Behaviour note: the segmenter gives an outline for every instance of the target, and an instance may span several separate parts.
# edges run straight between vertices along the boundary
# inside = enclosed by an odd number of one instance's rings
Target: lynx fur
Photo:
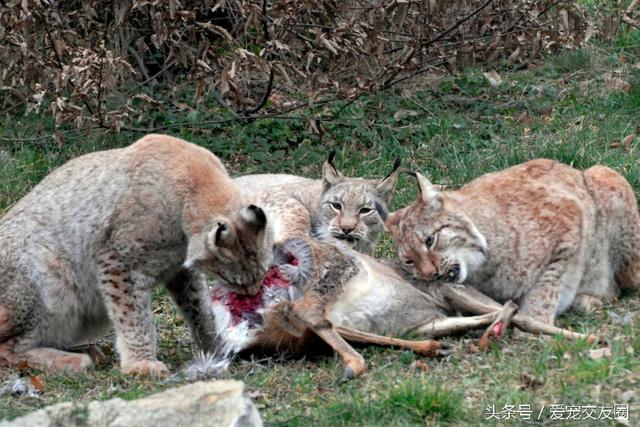
[[[89,369],[93,364],[88,356],[62,351],[101,333],[113,324],[122,372],[161,375],[167,372],[166,366],[156,359],[156,341],[151,308],[151,290],[159,281],[164,283],[191,327],[193,337],[202,349],[213,351],[217,344],[214,321],[208,306],[208,293],[201,273],[213,274],[219,284],[235,292],[251,294],[256,292],[273,257],[271,232],[262,209],[244,204],[239,188],[227,174],[220,160],[205,149],[176,138],[162,135],[149,135],[126,148],[93,153],[74,159],[51,173],[0,219],[0,363],[79,372]]]
[[[456,191],[439,191],[422,175],[416,173],[420,191],[412,204],[393,213],[386,219],[386,226],[397,243],[399,257],[405,270],[416,278],[432,281],[437,279],[470,285],[501,302],[511,299],[518,303],[522,313],[551,324],[557,315],[574,306],[587,309],[614,299],[622,288],[636,288],[640,281],[640,220],[633,190],[623,177],[607,167],[597,166],[581,171],[551,160],[539,159],[480,177]]]

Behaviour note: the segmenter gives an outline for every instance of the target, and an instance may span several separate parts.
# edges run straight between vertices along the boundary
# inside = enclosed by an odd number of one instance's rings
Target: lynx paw
[[[144,360],[128,363],[123,363],[121,369],[124,374],[131,374],[138,375],[155,377],[159,378],[161,377],[165,377],[169,375],[169,370],[163,362],[150,360]]]
[[[584,294],[576,295],[572,304],[572,308],[576,310],[587,314],[600,308],[603,306],[602,300],[592,296]]]

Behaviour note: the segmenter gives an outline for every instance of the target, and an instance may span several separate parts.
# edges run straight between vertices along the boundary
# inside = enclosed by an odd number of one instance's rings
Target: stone
[[[244,385],[241,381],[225,380],[215,381],[199,382],[172,389],[132,401],[127,401],[117,398],[105,401],[77,402],[65,402],[46,407],[11,421],[0,422],[0,427],[52,427],[56,426],[83,427],[114,427],[143,426],[166,427],[188,426],[192,427],[207,426],[251,427],[263,425],[258,412],[252,401],[243,395]]]

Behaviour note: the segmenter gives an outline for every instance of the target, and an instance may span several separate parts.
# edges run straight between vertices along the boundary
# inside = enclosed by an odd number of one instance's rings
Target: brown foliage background
[[[34,111],[50,111],[57,125],[73,122],[78,128],[88,124],[117,129],[137,123],[151,110],[187,108],[185,93],[190,104],[214,101],[240,116],[287,112],[300,107],[339,100],[353,100],[366,93],[383,90],[414,76],[435,69],[455,70],[470,65],[504,59],[513,64],[526,63],[549,51],[580,46],[597,31],[577,2],[552,0],[319,0],[242,0],[196,1],[18,0],[6,2],[0,9],[0,99],[6,114],[22,114]]]

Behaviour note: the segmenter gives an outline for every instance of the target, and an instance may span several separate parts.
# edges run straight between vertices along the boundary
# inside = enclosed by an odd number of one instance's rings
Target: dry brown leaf
[[[173,105],[180,111],[188,110],[190,111],[194,109],[187,104],[183,102],[177,102]]]
[[[544,381],[528,374],[524,373],[521,377],[521,387],[520,385],[521,390],[529,389],[536,390],[540,388],[544,385]]]
[[[26,108],[38,109],[38,99],[56,100],[49,113],[57,123],[107,123],[116,130],[141,115],[130,110],[127,101],[144,86],[152,87],[155,100],[173,96],[177,86],[194,88],[194,99],[202,102],[205,94],[218,89],[226,105],[244,109],[247,100],[256,100],[256,84],[276,62],[282,109],[306,96],[312,104],[329,99],[347,100],[398,82],[412,82],[414,73],[456,71],[465,66],[508,58],[510,63],[524,63],[561,47],[577,48],[596,31],[615,33],[620,21],[591,22],[578,5],[568,2],[561,8],[545,9],[545,3],[526,0],[496,0],[488,7],[473,13],[480,3],[433,1],[427,3],[402,0],[358,7],[354,1],[272,2],[264,16],[260,2],[243,0],[206,2],[152,1],[116,2],[113,20],[103,20],[104,1],[86,0],[78,8],[39,7],[37,13],[30,13],[37,1],[8,2],[2,10],[4,42],[0,40],[0,52],[6,60],[0,72],[0,86],[11,87],[12,97],[36,101]],[[452,42],[451,37],[436,38],[453,25],[456,33],[465,34],[461,42]],[[493,87],[505,85],[495,71],[484,76]],[[630,86],[613,79],[610,83],[615,90],[629,91]],[[426,71],[422,65],[439,63],[445,57],[448,63]],[[110,109],[109,117],[95,117]],[[434,41],[420,46],[419,40]],[[157,110],[163,106],[148,104]]]
[[[466,352],[469,354],[474,354],[480,352],[480,350],[476,344],[470,341],[470,342],[467,343],[466,348]]]
[[[602,348],[589,350],[588,354],[591,359],[594,360],[598,360],[607,357],[611,357],[612,353],[610,349],[611,348],[605,347]]]
[[[492,70],[492,71],[487,72],[483,73],[483,75],[490,85],[491,86],[495,88],[500,86],[501,85],[503,81],[501,77],[497,72]]]
[[[398,122],[408,117],[413,117],[418,115],[419,114],[417,111],[405,109],[399,109],[393,116],[395,121]]]
[[[522,113],[518,116],[519,123],[520,122],[528,126],[532,125],[534,122],[535,121],[534,118],[529,115],[526,111]]]
[[[411,365],[412,368],[419,370],[423,372],[429,372],[430,369],[428,364],[422,360],[415,360]]]
[[[44,391],[45,389],[45,384],[41,376],[38,375],[30,377],[31,382],[36,391],[40,392],[40,393]]]
[[[636,391],[632,390],[627,390],[621,394],[620,399],[622,402],[626,402],[637,401],[637,395]]]

